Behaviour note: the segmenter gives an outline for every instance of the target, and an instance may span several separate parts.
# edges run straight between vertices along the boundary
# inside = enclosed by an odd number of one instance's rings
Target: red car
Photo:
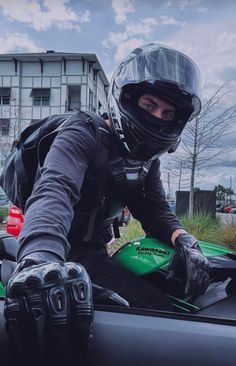
[[[22,212],[17,206],[13,205],[10,209],[8,215],[6,228],[6,232],[17,237],[19,235],[23,225],[24,221],[24,217]]]
[[[224,209],[224,213],[230,213],[231,209],[236,207],[236,205],[232,204],[230,205],[225,207]]]

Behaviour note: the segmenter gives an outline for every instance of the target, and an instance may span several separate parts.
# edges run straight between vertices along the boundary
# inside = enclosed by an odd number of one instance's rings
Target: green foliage
[[[110,255],[111,255],[117,250],[124,244],[135,239],[136,238],[144,236],[144,232],[142,228],[140,223],[137,220],[131,219],[128,224],[128,225],[121,228],[120,229],[121,238],[117,239],[116,241],[109,245],[107,249]]]
[[[140,237],[144,235],[144,232],[142,228],[140,223],[136,220],[132,219],[128,224],[123,230],[123,234],[121,238],[119,239],[119,243],[123,245],[124,244],[129,241],[133,240],[138,237]]]
[[[218,185],[214,187],[214,191],[216,192],[216,197],[218,201],[225,202],[227,198],[232,196],[236,194],[234,192],[231,188],[227,188],[221,185]]]
[[[222,225],[221,228],[219,235],[219,238],[221,242],[225,244],[229,247],[235,249],[236,249],[236,223],[233,222],[226,225]]]
[[[8,208],[4,207],[0,207],[0,223],[1,223],[7,218],[8,212]]]
[[[216,243],[219,241],[219,231],[220,223],[219,218],[214,218],[209,215],[199,214],[197,214],[190,218],[188,216],[184,216],[180,217],[180,221],[182,224],[186,229],[188,231],[193,235],[199,240],[211,242]]]

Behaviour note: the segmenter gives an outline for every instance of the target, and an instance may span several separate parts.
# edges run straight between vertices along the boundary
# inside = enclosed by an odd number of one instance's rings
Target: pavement
[[[221,222],[224,224],[236,223],[236,214],[224,213],[218,213],[217,211],[216,216],[220,218]]]

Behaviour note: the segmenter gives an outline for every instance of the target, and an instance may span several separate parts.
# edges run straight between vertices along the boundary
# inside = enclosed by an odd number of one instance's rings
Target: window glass
[[[34,106],[40,106],[41,102],[41,98],[33,98],[33,102]]]
[[[8,136],[9,134],[9,127],[2,127],[1,132],[2,136]]]
[[[33,105],[36,106],[48,106],[49,104],[49,100],[51,100],[47,97],[34,97],[33,100]]]
[[[9,105],[10,103],[10,98],[6,97],[3,97],[2,100],[2,104],[5,105]]]
[[[49,98],[43,97],[42,100],[42,106],[48,106],[49,104]]]

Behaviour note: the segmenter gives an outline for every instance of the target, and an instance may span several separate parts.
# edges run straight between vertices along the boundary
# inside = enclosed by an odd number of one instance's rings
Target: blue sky
[[[0,46],[0,53],[34,52],[45,51],[49,49],[66,52],[81,52],[96,53],[109,79],[115,65],[130,51],[136,47],[149,42],[157,42],[169,45],[178,49],[190,56],[198,65],[202,74],[203,82],[207,81],[208,87],[203,90],[203,95],[208,96],[214,88],[226,82],[230,91],[226,104],[236,103],[236,2],[232,0],[117,0],[110,1],[105,0],[0,0],[0,21],[1,25]],[[227,163],[220,162],[215,166],[210,175],[203,175],[199,184],[203,188],[210,188],[216,184],[223,184],[229,186],[230,175],[233,177],[233,186],[236,192],[236,146],[227,157]],[[233,129],[230,138],[223,140],[234,145]],[[163,177],[165,181],[165,172]]]

